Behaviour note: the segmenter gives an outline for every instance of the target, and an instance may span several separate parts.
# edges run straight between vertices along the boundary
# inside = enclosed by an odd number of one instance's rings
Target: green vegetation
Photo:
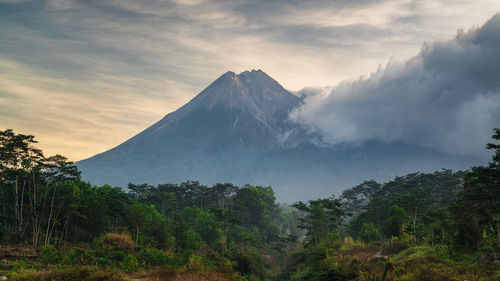
[[[129,184],[127,191],[109,186],[94,186],[81,180],[75,166],[61,155],[46,157],[35,145],[34,137],[0,130],[0,247],[0,274],[12,280],[325,280],[498,280],[500,276],[500,145],[492,143],[487,146],[496,153],[488,167],[472,167],[468,172],[443,171],[410,174],[383,184],[368,181],[346,190],[340,196],[295,203],[291,206],[277,204],[271,187],[249,185],[241,187],[226,183],[208,187],[193,181],[180,184],[140,185]],[[500,129],[495,129],[494,140],[500,140]]]

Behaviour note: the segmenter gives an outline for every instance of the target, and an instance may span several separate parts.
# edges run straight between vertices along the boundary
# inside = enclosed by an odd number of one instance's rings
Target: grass
[[[90,281],[123,281],[127,280],[118,273],[113,271],[102,269],[96,267],[80,266],[68,266],[70,267],[57,268],[42,271],[24,270],[17,272],[12,272],[11,274],[7,274],[8,280],[19,281],[79,281],[83,280]]]
[[[313,248],[296,256],[305,260],[297,260],[296,265],[289,277],[290,280],[305,280],[304,277],[317,275],[309,264],[315,262],[320,265],[319,269],[335,269],[339,274],[344,272],[358,281],[424,281],[457,280],[480,281],[500,280],[500,267],[492,263],[477,263],[478,253],[469,255],[463,254],[459,256],[450,257],[446,248],[436,248],[426,245],[412,245],[402,241],[392,241],[363,244],[348,239],[340,243],[332,243]],[[89,251],[74,247],[60,252],[61,256],[57,264],[45,264],[33,259],[23,258],[0,265],[0,275],[8,276],[8,280],[27,281],[68,281],[79,280],[98,281],[103,280],[116,281],[129,280],[156,281],[165,280],[180,281],[199,280],[242,281],[247,279],[236,273],[230,262],[210,262],[209,258],[193,255],[185,263],[169,262],[176,255],[164,253],[156,250],[149,254],[148,259],[159,257],[168,256],[168,263],[147,266],[140,262],[144,257],[137,260],[133,254],[128,254],[122,262],[100,266],[96,263],[87,265],[78,262]],[[79,253],[74,258],[78,263],[66,263],[75,253]],[[274,262],[270,260],[262,266],[275,266]],[[253,280],[252,276],[248,276],[249,280]],[[134,255],[140,256],[140,251]],[[308,254],[308,259],[303,255]]]
[[[99,241],[99,246],[105,248],[109,249],[113,249],[118,248],[126,250],[127,253],[132,253],[134,249],[134,243],[130,235],[126,233],[107,233],[101,237]]]

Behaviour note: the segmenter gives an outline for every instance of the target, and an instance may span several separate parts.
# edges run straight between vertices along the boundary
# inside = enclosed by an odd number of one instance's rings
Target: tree
[[[490,167],[494,168],[498,168],[500,164],[500,144],[490,143],[488,143],[486,147],[486,148],[494,151],[494,154],[492,158],[492,162],[490,163]],[[500,140],[500,128],[494,128],[494,134],[492,135],[492,139],[497,140],[497,141]]]
[[[59,155],[55,155],[44,160],[43,165],[43,174],[45,178],[47,192],[51,193],[50,205],[48,214],[46,220],[44,247],[49,245],[60,216],[62,217],[69,218],[71,211],[71,185],[69,188],[69,198],[58,196],[57,201],[56,199],[57,191],[63,189],[73,182],[79,180],[80,174],[76,166],[72,165],[74,163],[67,161],[66,157]],[[62,199],[69,199],[67,201]],[[67,209],[65,212],[62,210]]]
[[[234,215],[247,227],[259,227],[264,233],[268,234],[275,231],[277,227],[272,224],[274,215],[278,212],[278,209],[275,200],[274,193],[271,187],[254,186],[248,185],[237,190],[234,200]],[[269,239],[271,237],[267,235]]]
[[[292,206],[301,212],[303,218],[299,218],[299,223],[298,227],[307,231],[306,237],[309,244],[316,245],[326,238],[329,233],[335,233],[338,231],[338,227],[342,222],[343,218],[346,214],[342,207],[340,199],[337,199],[332,196],[331,198],[311,200],[306,204],[300,201],[294,204]]]
[[[31,190],[30,205],[33,212],[34,201],[37,201],[37,186],[35,180],[39,173],[40,169],[39,165],[44,159],[42,151],[33,146],[36,142],[33,135],[15,134],[11,128],[0,132],[0,177],[3,186],[0,195],[4,202],[13,202],[11,206],[4,205],[2,209],[2,217],[12,218],[11,232],[18,240],[22,239],[26,226],[24,218],[25,212],[25,195]],[[39,224],[38,213],[35,213],[35,221],[32,221],[34,226]],[[35,236],[32,243],[37,244]],[[11,193],[12,197],[7,199]],[[8,214],[9,210],[13,215]]]
[[[203,211],[203,210],[197,207],[186,207],[181,213],[180,217],[187,226],[189,228],[199,233],[202,238],[208,245],[212,246],[215,241],[219,238],[220,232],[217,221],[215,217],[212,213]]]
[[[341,196],[343,207],[346,211],[354,215],[358,213],[362,210],[362,207],[368,203],[374,194],[378,192],[381,188],[381,184],[380,184],[373,180],[369,181],[365,181],[361,184],[351,188],[344,190]]]
[[[446,245],[450,246],[451,227],[449,219],[449,213],[444,209],[432,208],[427,209],[422,218],[422,222],[417,235],[424,239],[425,241],[430,243],[433,247],[437,244]]]
[[[357,239],[367,243],[370,242],[378,240],[380,236],[379,233],[379,232],[372,223],[363,223],[361,230]]]
[[[402,235],[408,222],[408,216],[405,210],[397,205],[393,205],[389,211],[389,216],[385,222],[383,228],[383,232],[386,237],[398,236]]]
[[[473,167],[470,172],[465,175],[463,192],[455,204],[449,208],[453,216],[455,228],[457,229],[457,234],[455,238],[456,247],[463,247],[471,251],[475,251],[483,245],[483,240],[491,236],[496,237],[495,243],[488,243],[494,250],[500,248],[500,148],[500,144],[488,143],[487,148],[495,151],[492,161],[488,167]],[[500,140],[500,129],[496,128],[492,137],[495,140]]]

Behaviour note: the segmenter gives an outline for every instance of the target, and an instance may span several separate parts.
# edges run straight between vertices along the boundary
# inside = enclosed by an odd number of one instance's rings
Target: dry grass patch
[[[123,248],[126,252],[131,253],[133,252],[134,248],[134,243],[130,235],[131,234],[123,233],[106,233],[100,238],[99,242],[99,246],[104,248],[109,249]]]

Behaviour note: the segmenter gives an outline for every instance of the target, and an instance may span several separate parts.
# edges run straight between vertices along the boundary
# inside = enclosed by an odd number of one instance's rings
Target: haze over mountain
[[[426,147],[395,142],[387,143],[375,141],[367,141],[360,145],[335,144],[330,145],[322,141],[321,136],[309,132],[289,119],[289,114],[301,105],[302,101],[261,70],[253,70],[236,74],[230,71],[222,75],[188,103],[117,147],[77,163],[84,179],[96,184],[109,184],[124,187],[130,182],[140,184],[177,183],[193,179],[207,185],[220,182],[231,182],[239,185],[248,184],[272,185],[276,191],[278,200],[289,202],[337,194],[345,188],[366,179],[386,180],[395,176],[417,171],[431,171],[442,168],[467,168],[476,159],[455,157]]]

